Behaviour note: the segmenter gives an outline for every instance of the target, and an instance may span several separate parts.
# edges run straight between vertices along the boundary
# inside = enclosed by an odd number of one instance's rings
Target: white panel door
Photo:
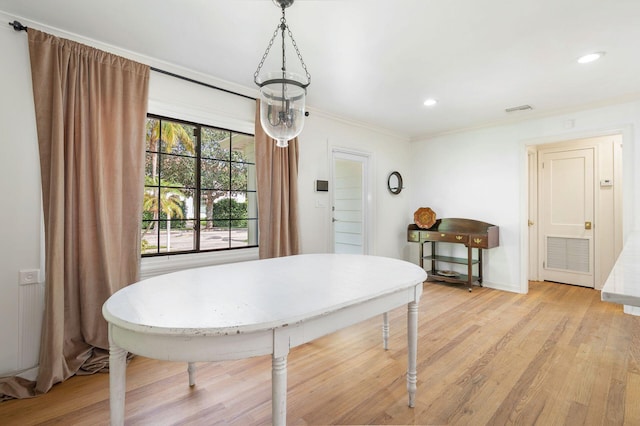
[[[333,252],[347,254],[367,254],[365,226],[366,216],[365,205],[367,158],[341,152],[333,152],[333,203],[332,212],[333,234]]]
[[[539,156],[541,240],[539,245],[543,251],[541,258],[544,259],[542,274],[544,280],[579,285],[594,288],[594,234],[593,230],[594,212],[594,148],[555,152],[541,151]]]

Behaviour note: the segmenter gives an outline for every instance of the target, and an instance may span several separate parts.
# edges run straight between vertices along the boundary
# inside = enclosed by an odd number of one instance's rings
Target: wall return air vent
[[[506,107],[505,112],[510,113],[520,111],[532,110],[533,108],[529,105],[523,105],[514,107],[507,108]]]

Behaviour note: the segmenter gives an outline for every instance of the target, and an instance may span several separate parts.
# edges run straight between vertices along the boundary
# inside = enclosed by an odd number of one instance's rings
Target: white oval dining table
[[[408,354],[407,385],[410,407],[414,406],[416,387],[418,305],[426,272],[417,265],[401,260],[375,256],[336,254],[308,254],[190,269],[146,279],[119,290],[106,301],[101,311],[109,326],[110,359],[110,421],[112,425],[123,425],[125,416],[126,358],[128,352],[160,360],[188,362],[189,385],[195,385],[194,362],[239,359],[268,354],[272,355],[272,424],[286,425],[287,357],[290,349],[379,314],[383,315],[383,344],[386,349],[388,338],[388,311],[406,304],[408,308]]]

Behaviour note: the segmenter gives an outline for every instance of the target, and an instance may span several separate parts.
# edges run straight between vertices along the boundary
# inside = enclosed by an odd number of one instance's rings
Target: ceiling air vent
[[[529,105],[522,105],[520,106],[512,107],[505,109],[505,112],[509,113],[513,112],[520,111],[532,110],[533,108]]]

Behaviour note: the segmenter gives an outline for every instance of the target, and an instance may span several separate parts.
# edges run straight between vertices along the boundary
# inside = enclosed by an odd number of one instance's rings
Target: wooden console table
[[[470,292],[473,284],[482,285],[483,276],[482,265],[482,250],[499,246],[499,227],[488,223],[470,219],[444,218],[436,221],[434,225],[427,229],[420,228],[415,224],[409,224],[407,235],[408,241],[419,243],[420,247],[420,266],[424,268],[424,260],[431,260],[431,270],[427,280],[454,283],[467,283]],[[447,243],[464,244],[468,249],[466,258],[451,257],[437,254],[437,243]],[[467,274],[458,273],[439,267],[439,264],[459,264],[467,266]],[[424,256],[424,245],[427,241],[431,243],[431,254]],[[477,265],[477,275],[473,274],[473,265]],[[477,257],[473,257],[473,248],[477,249]]]

